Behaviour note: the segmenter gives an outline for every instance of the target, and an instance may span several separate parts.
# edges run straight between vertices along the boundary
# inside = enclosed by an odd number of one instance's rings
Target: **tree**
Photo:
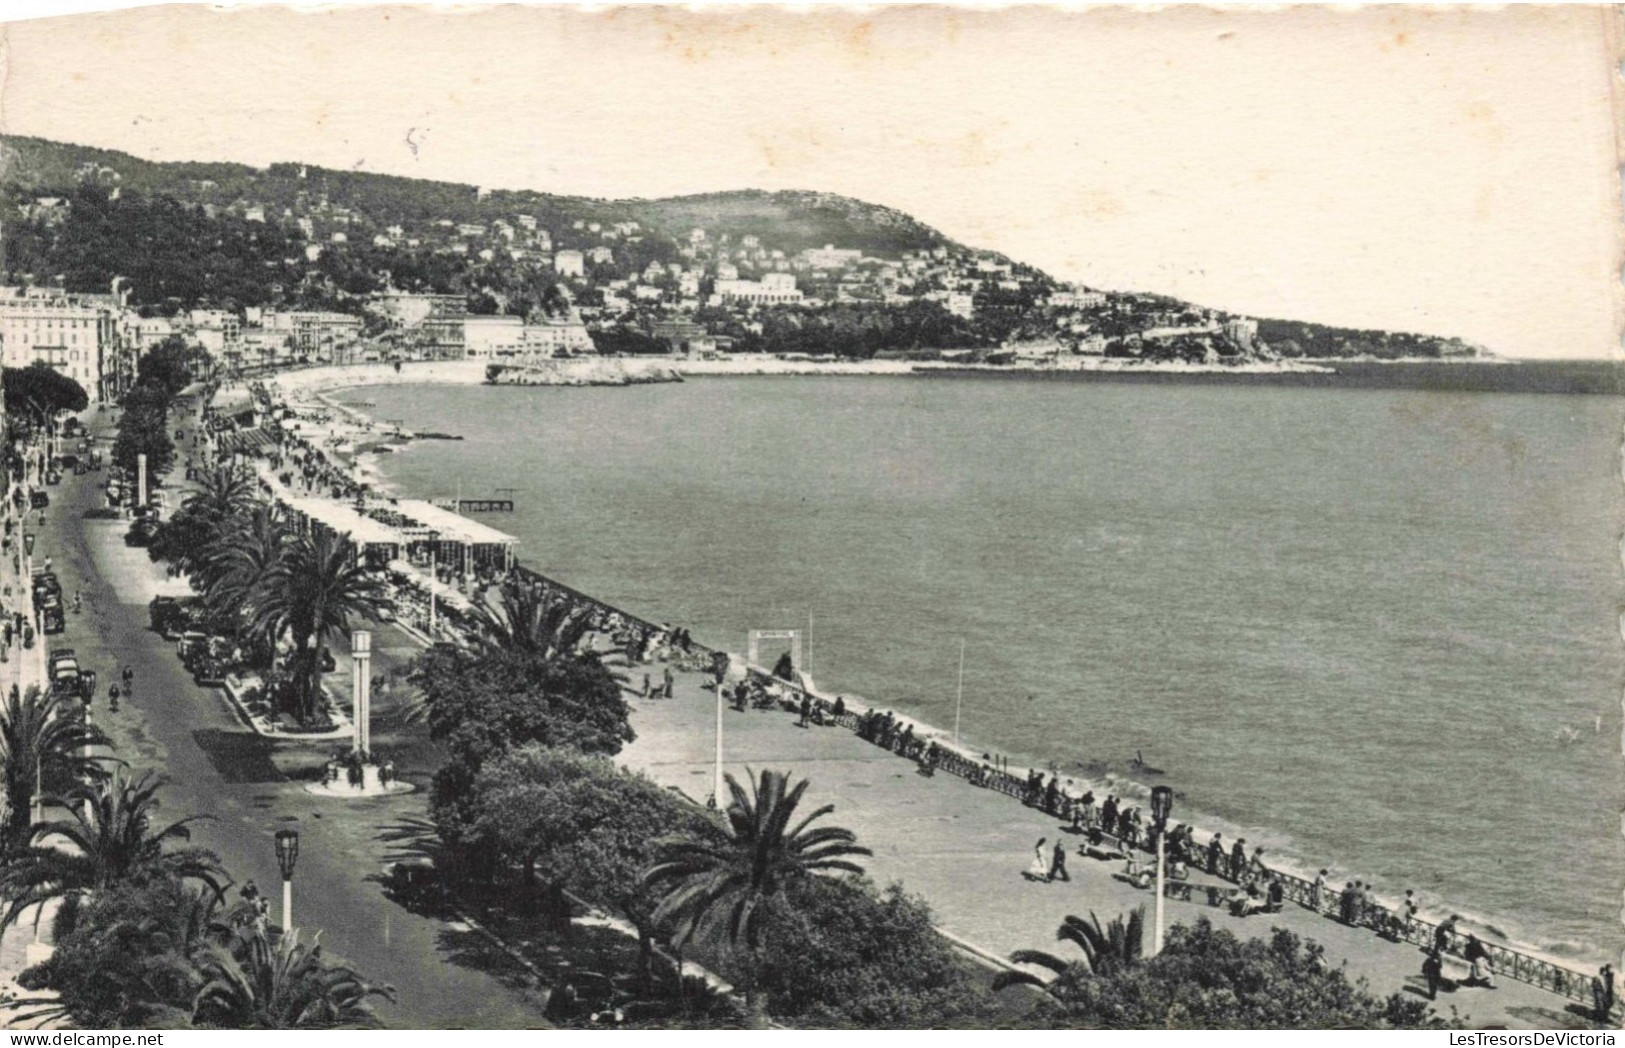
[[[31,417],[42,429],[64,412],[79,412],[88,408],[88,397],[84,388],[75,380],[40,361],[36,361],[25,368],[3,368],[4,398],[7,413]]]
[[[1438,1016],[1423,1000],[1396,993],[1384,998],[1372,994],[1363,980],[1353,982],[1342,968],[1328,965],[1322,946],[1277,927],[1267,939],[1241,940],[1200,916],[1194,925],[1170,928],[1162,954],[1138,965],[1114,967],[1095,976],[1071,979],[1062,991],[1048,996],[1026,1019],[1033,1025],[1121,1029],[1437,1029],[1457,1025]]]
[[[196,578],[202,581],[206,603],[214,614],[227,619],[239,632],[250,621],[258,597],[288,553],[292,534],[278,509],[269,503],[260,503],[248,514],[228,518],[217,530],[215,539],[205,551]],[[246,637],[250,648],[264,653],[272,650],[268,643],[272,638],[251,635]]]
[[[1126,920],[1120,916],[1115,918],[1103,929],[1096,914],[1091,913],[1088,923],[1071,914],[1065,917],[1056,934],[1057,940],[1071,942],[1082,950],[1084,957],[1082,965],[1040,950],[1017,950],[1011,957],[1012,962],[1043,967],[1052,973],[1052,979],[1047,982],[1034,974],[1017,970],[1001,972],[995,979],[995,990],[1018,984],[1036,986],[1062,999],[1074,991],[1078,979],[1110,974],[1137,966],[1144,957],[1145,908],[1139,907],[1132,911]]]
[[[77,897],[98,892],[120,883],[163,877],[197,879],[218,890],[225,876],[214,853],[197,847],[169,848],[174,842],[190,840],[189,824],[207,816],[189,816],[154,830],[153,817],[158,806],[156,794],[164,780],[150,772],[131,782],[120,769],[107,780],[74,787],[52,802],[68,810],[70,818],[35,823],[30,847],[13,854],[0,874],[0,894],[7,902],[0,929],[10,926],[26,910],[55,898]]]
[[[434,777],[430,807],[440,836],[474,876],[487,880],[495,873],[496,852],[479,826],[480,811],[473,797],[475,780],[486,763],[529,743],[590,754],[612,755],[635,736],[629,723],[630,711],[619,684],[593,653],[584,653],[539,662],[519,652],[496,651],[480,654],[440,644],[415,659],[412,676],[422,695],[419,705],[429,725],[431,738],[445,746],[450,757]]]
[[[166,561],[190,575],[202,567],[217,553],[232,524],[259,504],[254,476],[246,469],[218,466],[199,475],[193,491],[172,516],[161,524],[148,551],[153,562]]]
[[[474,622],[474,640],[486,652],[509,651],[523,654],[544,662],[573,654],[581,641],[592,629],[592,616],[589,610],[561,597],[548,595],[538,588],[510,578],[499,587],[500,607],[482,601],[476,608]]]
[[[210,943],[227,943],[232,931],[223,918],[221,893],[205,885],[188,885],[174,878],[161,878],[117,884],[93,899],[81,910],[71,931],[59,937],[51,957],[23,973],[19,981],[29,989],[55,991],[54,1011],[35,1012],[27,1018],[69,1017],[77,1027],[89,1029],[172,1028],[189,1025],[194,999],[203,982],[198,964]]]
[[[295,647],[289,661],[297,686],[294,690],[295,716],[307,723],[317,714],[322,658],[329,636],[346,631],[353,616],[375,616],[388,606],[387,591],[379,579],[360,564],[356,547],[348,538],[323,530],[313,537],[301,536],[289,544],[284,555],[267,571],[253,596],[254,606],[249,635],[273,648],[285,634]]]
[[[779,911],[768,924],[761,984],[773,1002],[775,1017],[799,1017],[819,1027],[844,1026],[872,1029],[938,1028],[950,1025],[985,1025],[991,1018],[992,1002],[983,984],[968,974],[965,964],[936,930],[930,906],[895,883],[879,893],[867,879],[847,877],[811,877],[793,882],[774,906]]]
[[[96,760],[83,755],[89,745],[106,742],[102,732],[79,716],[78,701],[58,694],[45,694],[33,685],[24,692],[11,691],[0,710],[0,765],[3,769],[6,806],[6,815],[0,851],[22,846],[28,837],[34,799],[41,787],[52,788],[64,785],[100,766]]]
[[[670,918],[680,922],[680,940],[708,927],[723,930],[734,949],[746,952],[747,1000],[755,1014],[766,1015],[767,1007],[759,992],[765,937],[773,903],[793,882],[816,874],[838,872],[861,874],[864,870],[851,859],[873,853],[856,843],[855,834],[841,827],[810,828],[812,823],[834,811],[832,804],[823,806],[791,825],[809,782],[803,779],[791,787],[785,773],[764,770],[748,792],[729,774],[726,780],[732,799],[727,811],[727,831],[716,840],[679,839],[662,844],[657,862],[645,873],[645,883],[662,898],[653,917],[658,921]]]
[[[675,833],[701,840],[715,835],[716,825],[702,811],[642,775],[618,768],[609,759],[531,745],[508,753],[481,772],[474,787],[481,829],[508,860],[521,863],[526,892],[538,875],[550,891],[555,914],[561,911],[564,891],[624,915],[636,928],[640,943],[640,974],[646,992],[653,981],[654,903],[642,880],[642,872],[655,859],[656,841]]]
[[[230,948],[211,945],[201,967],[205,982],[195,997],[193,1022],[206,1028],[273,1030],[306,1029],[372,1028],[380,1025],[368,1001],[373,996],[393,1000],[393,989],[369,984],[354,970],[342,965],[327,966],[322,960],[319,939],[308,949],[299,943],[297,931],[286,931],[273,945],[263,930],[242,931]]]
[[[175,449],[168,430],[168,412],[172,396],[165,390],[155,385],[137,383],[123,398],[124,413],[120,419],[112,453],[114,463],[133,474],[137,469],[140,455],[147,455],[149,475],[163,475],[173,463]]]
[[[172,335],[143,353],[137,363],[136,385],[162,390],[166,404],[190,384],[208,364],[208,354],[199,346],[189,346],[181,336]]]

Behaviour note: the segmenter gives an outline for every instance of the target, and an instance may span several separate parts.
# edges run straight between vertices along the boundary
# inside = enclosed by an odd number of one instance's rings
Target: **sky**
[[[1619,46],[1609,14],[1594,7],[1293,9],[1282,11],[845,8],[788,9],[351,7],[214,9],[199,6],[135,9],[4,23],[0,131],[98,145],[158,160],[298,161],[487,185],[606,197],[652,197],[740,188],[829,190],[898,208],[972,246],[993,249],[1090,287],[1162,292],[1233,312],[1459,336],[1511,357],[1601,357],[1619,354],[1618,189],[1609,54]]]

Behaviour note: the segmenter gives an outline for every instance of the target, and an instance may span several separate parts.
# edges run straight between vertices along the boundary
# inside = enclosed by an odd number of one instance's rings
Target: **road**
[[[166,817],[204,814],[210,818],[195,827],[194,841],[217,852],[238,882],[252,879],[276,901],[281,893],[272,835],[283,827],[297,828],[302,838],[294,883],[294,923],[305,941],[319,932],[325,953],[355,967],[368,979],[395,987],[395,1002],[379,1002],[378,1014],[392,1028],[532,1028],[541,1026],[541,1000],[510,960],[466,924],[413,914],[384,896],[380,877],[389,863],[413,855],[427,828],[425,800],[431,761],[401,762],[401,777],[419,786],[413,794],[354,801],[318,798],[305,792],[297,775],[326,759],[332,744],[270,743],[245,728],[219,692],[195,685],[168,643],[148,629],[147,601],[165,573],[123,542],[124,521],[83,520],[83,511],[104,504],[99,485],[105,474],[89,474],[51,489],[52,505],[35,554],[37,564],[50,554],[66,594],[83,591],[87,611],[69,618],[67,635],[49,639],[52,647],[70,645],[99,676],[102,692],[93,703],[93,718],[113,737],[118,755],[138,772],[154,768],[170,778],[161,795]],[[134,669],[135,700],[111,714],[105,687],[126,664]],[[92,416],[92,431],[111,432],[110,412]]]

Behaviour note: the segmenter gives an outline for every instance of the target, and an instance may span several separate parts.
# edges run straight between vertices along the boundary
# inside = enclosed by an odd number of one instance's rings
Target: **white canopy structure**
[[[321,498],[296,497],[279,492],[279,498],[295,513],[321,524],[336,533],[347,535],[360,547],[379,546],[403,547],[408,539],[393,528],[359,513],[344,504]]]
[[[424,500],[402,499],[397,502],[396,509],[402,514],[437,535],[440,540],[478,546],[483,545],[511,547],[518,543],[516,538],[480,522],[442,508]]]

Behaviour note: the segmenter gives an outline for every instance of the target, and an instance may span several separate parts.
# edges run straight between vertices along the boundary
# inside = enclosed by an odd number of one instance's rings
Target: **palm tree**
[[[190,816],[154,830],[153,817],[158,807],[156,793],[166,780],[149,771],[132,782],[120,768],[109,779],[75,787],[51,801],[67,809],[72,818],[35,823],[30,847],[16,854],[0,874],[0,894],[7,902],[0,929],[10,926],[25,910],[53,899],[92,893],[119,882],[157,876],[198,879],[219,892],[227,879],[217,856],[201,847],[168,848],[172,842],[190,840],[189,824],[209,816]]]
[[[322,658],[329,635],[346,630],[353,615],[377,616],[390,602],[382,582],[360,564],[356,546],[347,538],[324,530],[314,537],[302,536],[289,543],[286,552],[266,574],[253,597],[254,609],[249,631],[273,648],[285,635],[294,643],[289,665],[298,683],[295,714],[304,722],[314,717],[319,693]]]
[[[568,599],[545,594],[538,588],[507,579],[500,587],[501,609],[483,601],[476,605],[475,644],[483,650],[516,651],[544,661],[575,653],[580,641],[592,630],[592,615],[586,608],[574,607]]]
[[[859,874],[864,870],[850,858],[872,855],[870,849],[857,845],[855,835],[847,829],[829,826],[812,829],[809,825],[833,811],[833,805],[824,805],[791,826],[798,805],[810,782],[804,778],[791,787],[784,772],[762,771],[749,795],[731,774],[726,779],[732,800],[727,810],[727,825],[715,839],[668,841],[660,847],[657,861],[644,875],[644,885],[661,897],[653,916],[656,923],[676,918],[679,928],[678,942],[687,941],[698,930],[720,927],[735,948],[745,947],[751,957],[746,999],[754,1014],[765,1015],[767,1002],[758,1003],[757,984],[768,909],[795,879],[836,871]]]
[[[1056,933],[1057,940],[1070,942],[1078,946],[1084,954],[1082,963],[1068,961],[1048,952],[1036,950],[1019,950],[1010,955],[1013,963],[1035,965],[1054,973],[1050,981],[1027,971],[1005,971],[996,976],[993,987],[996,991],[1015,984],[1036,986],[1064,1000],[1081,980],[1098,975],[1105,975],[1136,966],[1144,959],[1143,949],[1145,914],[1143,906],[1132,911],[1126,920],[1121,916],[1114,918],[1104,929],[1093,911],[1088,922],[1075,916],[1067,915]]]
[[[33,802],[43,783],[65,782],[100,768],[99,760],[83,756],[89,745],[105,743],[103,732],[80,717],[76,701],[60,695],[43,693],[33,685],[24,692],[11,691],[0,711],[0,770],[3,774],[7,810],[0,842],[4,849],[22,845],[27,840]]]
[[[205,557],[198,573],[208,606],[217,613],[235,616],[240,623],[250,621],[253,598],[288,551],[292,535],[283,516],[275,506],[262,502],[246,515],[235,517],[223,533],[219,542]]]
[[[194,1002],[193,1022],[217,1028],[274,1030],[375,1027],[379,1025],[367,999],[376,995],[393,1001],[393,989],[369,984],[356,971],[344,966],[323,965],[319,937],[309,950],[299,944],[297,930],[284,933],[274,945],[261,929],[241,934],[234,949],[211,946],[202,965],[205,981]]]
[[[248,512],[259,499],[256,479],[250,471],[244,468],[220,465],[199,475],[193,491],[182,503],[184,508],[194,511],[203,519],[217,522]]]

